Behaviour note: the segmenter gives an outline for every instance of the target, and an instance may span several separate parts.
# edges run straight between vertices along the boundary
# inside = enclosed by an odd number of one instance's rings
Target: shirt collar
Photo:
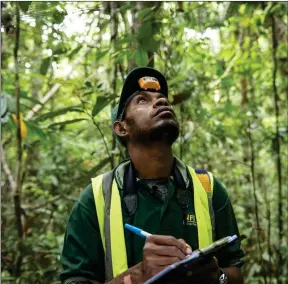
[[[122,190],[123,190],[124,178],[124,174],[126,169],[129,165],[130,163],[130,159],[124,161],[117,166],[115,170],[114,176],[119,189]],[[186,187],[187,189],[189,186],[190,182],[187,169],[185,165],[181,160],[176,157],[174,157],[175,159],[175,165],[178,169],[182,177]]]

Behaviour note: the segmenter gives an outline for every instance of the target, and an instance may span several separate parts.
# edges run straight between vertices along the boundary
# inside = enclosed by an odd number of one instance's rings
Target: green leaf
[[[149,61],[147,52],[142,50],[137,50],[135,55],[136,65],[139,66],[146,66],[148,65],[148,61]]]
[[[67,52],[67,50],[66,46],[62,43],[61,43],[57,45],[53,51],[53,55],[59,55]]]
[[[66,126],[66,125],[75,123],[86,120],[88,119],[82,118],[78,119],[68,120],[66,121],[54,123],[48,126],[48,128],[53,128],[57,126]]]
[[[71,52],[68,56],[69,59],[72,59],[74,56],[75,55],[80,51],[83,46],[81,45],[79,46],[73,50]]]
[[[21,10],[25,13],[27,12],[32,1],[19,1],[18,3],[20,7]]]
[[[105,56],[110,50],[110,48],[105,50],[97,52],[96,55],[96,60],[99,60]]]
[[[41,139],[45,139],[47,135],[43,132],[43,131],[37,124],[29,122],[25,122],[28,130],[27,133],[29,137],[34,137],[32,136],[36,137],[35,136]]]
[[[123,45],[121,44],[132,43],[134,40],[135,42],[136,37],[135,35],[131,35],[127,34],[129,35],[124,35],[120,38],[116,40],[116,44],[119,46]]]
[[[28,95],[28,93],[23,91],[23,93],[21,90],[20,94],[20,98],[26,100],[33,102],[34,104],[38,104],[43,105],[40,101]]]
[[[100,170],[107,164],[109,163],[110,159],[111,158],[107,157],[98,164],[91,169],[87,174],[87,179],[89,179],[95,176],[98,172]]]
[[[66,13],[58,11],[59,10],[56,10],[53,15],[54,21],[57,25],[58,24],[62,23],[65,17]]]
[[[144,20],[146,18],[147,20],[148,16],[150,18],[153,14],[154,7],[149,7],[147,8],[146,8],[142,10],[138,13],[138,19],[140,20]]]
[[[139,28],[138,37],[139,40],[144,39],[146,39],[153,36],[152,27],[152,22],[150,21],[146,21],[148,22],[143,23],[141,27]]]
[[[151,37],[145,40],[141,40],[139,41],[140,45],[141,48],[145,51],[156,52],[158,49],[160,45],[160,42],[155,40],[153,37]]]
[[[111,99],[110,97],[104,96],[98,96],[96,100],[96,102],[94,106],[92,111],[92,115],[93,117],[97,115],[102,109],[108,105]]]
[[[88,88],[92,88],[92,85],[90,81],[86,81],[85,84],[86,87]]]
[[[20,98],[23,99],[28,100],[36,104],[41,104],[42,106],[42,103],[40,101],[33,97],[29,96],[28,92],[26,91],[20,91]],[[7,97],[14,96],[16,91],[15,88],[8,88],[4,90],[10,95]]]
[[[48,57],[44,59],[43,60],[40,67],[40,72],[42,75],[46,75],[47,72],[50,65],[51,57]]]
[[[120,0],[117,4],[120,6],[119,11],[121,13],[123,13],[132,8],[133,8],[133,3],[129,2],[120,2]]]
[[[240,2],[230,2],[228,8],[226,12],[226,16],[224,17],[227,19],[235,15],[238,15],[239,13],[239,8],[241,4]]]
[[[81,106],[79,105],[77,106],[72,106],[56,110],[57,111],[52,111],[44,114],[38,117],[33,121],[43,121],[49,118],[51,118],[64,114],[68,112],[83,112],[83,110],[79,108]]]

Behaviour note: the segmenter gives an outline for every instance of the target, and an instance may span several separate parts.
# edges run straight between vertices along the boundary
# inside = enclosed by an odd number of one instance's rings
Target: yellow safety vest
[[[128,269],[127,261],[126,248],[124,234],[124,229],[122,217],[121,200],[117,184],[114,178],[105,178],[105,175],[111,175],[111,172],[92,178],[92,185],[101,237],[105,255],[105,273],[106,281],[113,279]],[[213,177],[210,172],[208,178],[206,174],[196,174],[194,168],[188,167],[193,182],[194,192],[194,203],[198,232],[198,237],[199,247],[205,247],[213,242],[213,234],[212,230],[214,217],[212,219],[213,210],[212,205],[213,183]]]

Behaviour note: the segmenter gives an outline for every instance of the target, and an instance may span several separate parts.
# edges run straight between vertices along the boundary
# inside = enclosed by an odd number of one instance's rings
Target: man
[[[155,69],[144,67],[135,69],[126,77],[119,103],[112,114],[114,132],[128,151],[130,159],[123,162],[112,171],[92,179],[92,182],[81,194],[73,208],[67,226],[62,256],[63,271],[60,276],[62,283],[133,283],[143,283],[169,265],[184,259],[191,251],[204,246],[229,235],[239,234],[233,210],[225,188],[215,177],[205,172],[196,174],[192,168],[186,166],[172,154],[172,146],[179,134],[179,128],[175,114],[168,101],[168,89],[165,77]],[[241,259],[243,255],[239,241],[203,264],[193,265],[190,269],[190,279],[183,283],[244,283],[240,268],[242,264]],[[129,223],[152,234],[145,240],[123,229],[123,223]]]

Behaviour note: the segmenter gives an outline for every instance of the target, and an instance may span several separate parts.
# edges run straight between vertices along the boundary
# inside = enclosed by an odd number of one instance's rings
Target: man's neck
[[[170,174],[173,165],[174,159],[171,146],[160,143],[153,143],[152,145],[146,146],[147,145],[128,146],[128,151],[131,159],[136,169],[138,179],[139,178],[151,179],[162,178],[168,178]]]

